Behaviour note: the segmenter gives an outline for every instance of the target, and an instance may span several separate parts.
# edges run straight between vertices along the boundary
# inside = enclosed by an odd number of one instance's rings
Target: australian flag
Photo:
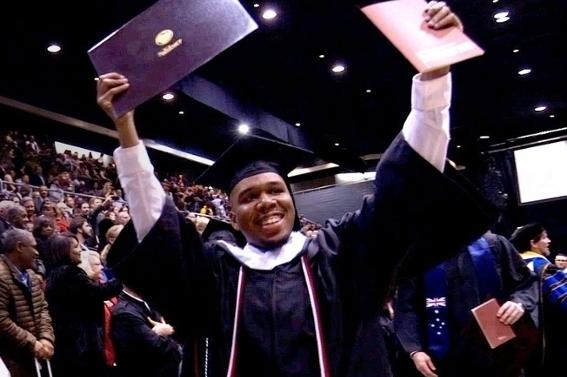
[[[447,300],[447,285],[444,264],[440,264],[426,272],[425,279],[425,294],[426,292],[425,304],[427,323],[427,329],[428,353],[437,359],[442,359],[447,353],[449,346],[448,319]]]

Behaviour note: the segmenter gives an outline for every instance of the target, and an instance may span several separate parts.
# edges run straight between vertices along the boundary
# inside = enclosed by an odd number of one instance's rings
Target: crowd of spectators
[[[125,224],[129,219],[128,210],[119,182],[115,165],[111,159],[105,163],[103,156],[83,155],[67,150],[61,153],[56,152],[53,141],[13,131],[6,131],[0,135],[0,173],[2,178],[0,186],[0,200],[10,200],[24,207],[27,214],[20,219],[28,230],[34,231],[34,221],[40,216],[46,216],[53,220],[55,232],[67,232],[71,219],[78,215],[88,218],[95,231],[95,237],[89,241],[89,246],[102,250],[105,244],[103,232],[114,224]],[[227,220],[230,208],[226,194],[220,190],[210,187],[195,184],[186,176],[177,172],[161,172],[157,169],[156,174],[162,185],[179,210],[188,213],[196,213]],[[301,216],[306,231],[316,230],[319,226]]]
[[[35,274],[41,281],[50,309],[55,337],[55,345],[51,339],[50,345],[58,350],[52,360],[56,375],[101,376],[114,369],[114,355],[110,344],[108,320],[112,314],[111,307],[120,300],[119,295],[122,285],[105,266],[106,256],[111,245],[130,218],[128,206],[124,198],[113,161],[102,156],[83,155],[67,150],[61,153],[57,152],[53,141],[13,131],[0,132],[0,236],[9,231],[26,233],[34,239],[39,256],[33,268]],[[227,195],[218,189],[193,184],[184,174],[156,172],[156,175],[180,212],[184,212],[188,221],[193,221],[201,234],[211,219],[221,220],[228,225],[230,208]],[[304,233],[314,237],[319,225],[300,215]],[[150,329],[163,336],[158,330],[165,325],[157,314],[152,312],[157,322]],[[122,293],[122,300],[135,295],[131,290],[128,294]]]

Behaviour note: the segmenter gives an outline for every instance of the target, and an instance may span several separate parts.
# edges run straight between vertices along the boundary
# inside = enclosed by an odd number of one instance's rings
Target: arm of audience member
[[[54,346],[49,340],[45,339],[40,339],[39,342],[40,343],[43,345],[43,358],[45,359],[49,359],[53,356],[54,352]]]
[[[50,358],[53,354],[53,345],[55,341],[55,337],[54,332],[52,325],[52,320],[49,312],[48,305],[43,292],[43,288],[40,288],[41,299],[40,300],[41,304],[38,310],[39,315],[38,316],[37,326],[38,336],[39,341],[47,347],[47,358]],[[35,275],[34,278],[39,280],[37,284],[41,284],[39,275]]]
[[[102,302],[118,295],[122,289],[122,284],[120,280],[114,278],[105,283],[102,284],[92,280],[85,272],[81,270],[82,271],[78,276],[73,284],[73,287],[69,287],[69,290],[73,290],[77,296],[84,296],[92,298],[94,300]]]
[[[140,141],[135,127],[133,110],[120,117],[116,117],[112,102],[115,96],[127,90],[129,86],[128,80],[122,75],[115,73],[109,73],[99,77],[97,88],[97,103],[113,121],[118,132],[120,144],[120,148],[115,151],[114,156],[120,181],[123,188],[130,208],[130,212],[139,242],[147,235],[160,216],[165,202],[166,196],[164,190],[154,174],[154,168],[150,161],[145,148]]]
[[[22,349],[26,349],[30,354],[35,355],[36,345],[37,339],[33,334],[19,326],[10,318],[10,299],[12,292],[5,282],[0,281],[0,343],[7,347],[15,350]]]
[[[412,109],[403,127],[402,131],[404,138],[413,149],[421,156],[442,172],[444,167],[450,135],[449,129],[450,127],[449,110],[451,98],[451,77],[449,73],[449,67],[443,67],[434,71],[418,74],[413,78],[412,97]],[[454,26],[463,29],[462,23],[444,2],[431,1],[424,13],[424,18],[430,28],[441,29]]]
[[[416,351],[418,352],[412,353],[411,358],[416,368],[423,376],[428,377],[439,377],[435,372],[436,368],[430,356],[426,352],[420,351]]]

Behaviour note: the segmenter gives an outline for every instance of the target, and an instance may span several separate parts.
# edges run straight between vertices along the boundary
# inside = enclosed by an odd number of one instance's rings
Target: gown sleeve
[[[201,315],[206,316],[205,310],[199,305],[201,296],[207,293],[200,279],[204,276],[205,264],[202,243],[194,225],[180,214],[171,200],[167,198],[159,217],[140,243],[133,223],[129,222],[121,232],[109,251],[107,262],[109,266],[120,278],[125,285],[141,295],[147,301],[157,308],[175,329],[178,335],[183,336],[194,331],[197,324],[196,316]]]

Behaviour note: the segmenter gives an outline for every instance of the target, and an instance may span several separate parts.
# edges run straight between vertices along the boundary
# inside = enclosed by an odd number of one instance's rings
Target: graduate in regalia
[[[429,269],[419,276],[401,280],[398,285],[395,309],[394,327],[401,344],[413,362],[414,373],[407,372],[404,377],[422,376],[431,377],[470,377],[474,376],[493,377],[519,377],[537,345],[538,333],[536,328],[538,295],[537,280],[512,244],[503,236],[489,232],[462,249],[459,254]],[[515,338],[492,350],[470,310],[492,298],[497,299],[500,308],[493,319],[513,328],[516,334]]]
[[[128,79],[117,73],[102,74],[97,85],[98,103],[113,120],[118,131],[121,146],[114,154],[120,179],[131,209],[132,220],[120,234],[108,256],[108,262],[125,283],[140,293],[167,318],[181,336],[207,339],[206,364],[197,366],[209,376],[387,376],[386,355],[376,323],[393,280],[402,265],[404,273],[411,273],[438,262],[454,253],[458,246],[476,239],[495,220],[495,212],[466,181],[445,164],[449,133],[449,113],[451,81],[448,67],[418,75],[413,79],[412,110],[400,133],[384,154],[377,168],[374,194],[363,199],[359,210],[328,221],[313,239],[301,235],[295,204],[286,179],[287,173],[308,156],[307,151],[277,141],[251,136],[242,137],[199,178],[200,183],[215,186],[230,194],[232,226],[246,237],[244,248],[220,240],[204,248],[195,227],[186,222],[163,192],[144,147],[137,135],[132,112],[116,118],[112,104],[113,98],[128,89]],[[430,25],[437,23],[439,27],[460,26],[460,22],[444,3],[434,3],[423,13]],[[415,252],[433,244],[437,246],[428,254]],[[437,240],[440,228],[444,235],[444,244],[439,246]]]

